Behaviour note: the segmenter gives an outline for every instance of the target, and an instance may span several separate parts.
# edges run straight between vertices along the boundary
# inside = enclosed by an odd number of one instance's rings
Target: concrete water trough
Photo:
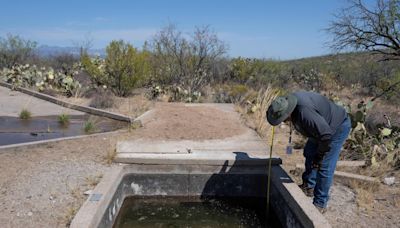
[[[233,138],[229,140],[212,140],[200,142],[192,141],[144,141],[124,142],[117,144],[117,155],[115,159],[121,165],[115,166],[112,171],[107,173],[90,195],[73,220],[71,226],[73,228],[94,227],[153,227],[151,226],[124,226],[120,214],[127,199],[134,203],[138,199],[171,199],[175,202],[205,202],[218,199],[254,202],[266,210],[266,205],[269,157],[265,151],[266,147],[261,141],[253,140],[238,140],[238,138]],[[305,196],[297,186],[280,166],[281,160],[273,155],[271,162],[270,215],[264,216],[261,220],[268,218],[268,224],[251,226],[245,222],[239,227],[331,227],[327,221],[312,204],[310,199]],[[202,227],[200,221],[190,221],[183,227],[193,227],[188,224],[198,224],[194,227]],[[141,216],[138,221],[147,216]],[[160,223],[160,218],[156,221]]]

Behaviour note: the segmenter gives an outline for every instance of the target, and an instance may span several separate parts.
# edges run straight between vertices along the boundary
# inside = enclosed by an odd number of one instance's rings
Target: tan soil
[[[183,139],[201,140],[214,139],[220,139],[229,137],[243,133],[247,128],[243,125],[242,125],[238,116],[236,113],[226,112],[213,107],[207,107],[199,106],[189,107],[183,104],[175,103],[158,103],[155,110],[154,116],[146,123],[144,127],[134,133],[141,137],[148,139],[172,139],[176,140]]]

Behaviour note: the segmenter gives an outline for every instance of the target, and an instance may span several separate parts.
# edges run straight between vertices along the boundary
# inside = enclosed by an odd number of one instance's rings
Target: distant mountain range
[[[43,46],[39,46],[36,50],[36,53],[40,56],[45,57],[54,56],[62,54],[71,54],[75,56],[79,56],[80,54],[80,48],[78,47],[65,47],[55,46],[41,45]],[[106,53],[105,49],[92,49],[88,50],[89,54],[94,56],[97,55],[104,57]]]

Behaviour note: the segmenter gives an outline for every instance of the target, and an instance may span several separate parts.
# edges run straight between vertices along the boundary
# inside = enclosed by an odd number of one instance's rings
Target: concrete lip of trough
[[[249,135],[245,134],[240,136],[219,140],[206,140],[202,141],[180,140],[176,141],[172,140],[164,140],[156,141],[144,140],[126,141],[117,143],[117,154],[115,158],[115,162],[133,164],[156,164],[163,165],[168,164],[183,165],[198,165],[202,164],[209,165],[237,165],[242,162],[248,165],[266,165],[265,160],[268,156],[265,142],[255,139],[249,140]],[[273,155],[272,162],[275,166],[281,164],[281,159]],[[252,159],[248,158],[252,155]]]
[[[115,166],[113,170],[105,175],[102,180],[92,192],[71,223],[71,228],[96,227],[112,227],[116,219],[123,202],[129,196],[188,196],[200,198],[205,195],[219,194],[236,197],[247,196],[266,197],[267,189],[267,174],[269,159],[267,152],[267,145],[256,138],[244,135],[221,140],[191,141],[151,141],[141,140],[122,142],[118,143],[115,161],[119,162],[120,166]],[[310,198],[306,197],[300,189],[280,166],[281,159],[273,155],[272,159],[270,200],[272,208],[283,227],[331,227],[327,221],[312,204]],[[238,141],[239,138],[248,140]]]

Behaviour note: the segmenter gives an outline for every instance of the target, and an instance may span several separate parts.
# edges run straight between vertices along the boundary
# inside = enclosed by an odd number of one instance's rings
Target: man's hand
[[[319,169],[321,166],[323,159],[325,155],[330,149],[330,140],[327,140],[319,142],[317,150],[317,153],[314,158],[312,162],[312,168],[315,169]]]

